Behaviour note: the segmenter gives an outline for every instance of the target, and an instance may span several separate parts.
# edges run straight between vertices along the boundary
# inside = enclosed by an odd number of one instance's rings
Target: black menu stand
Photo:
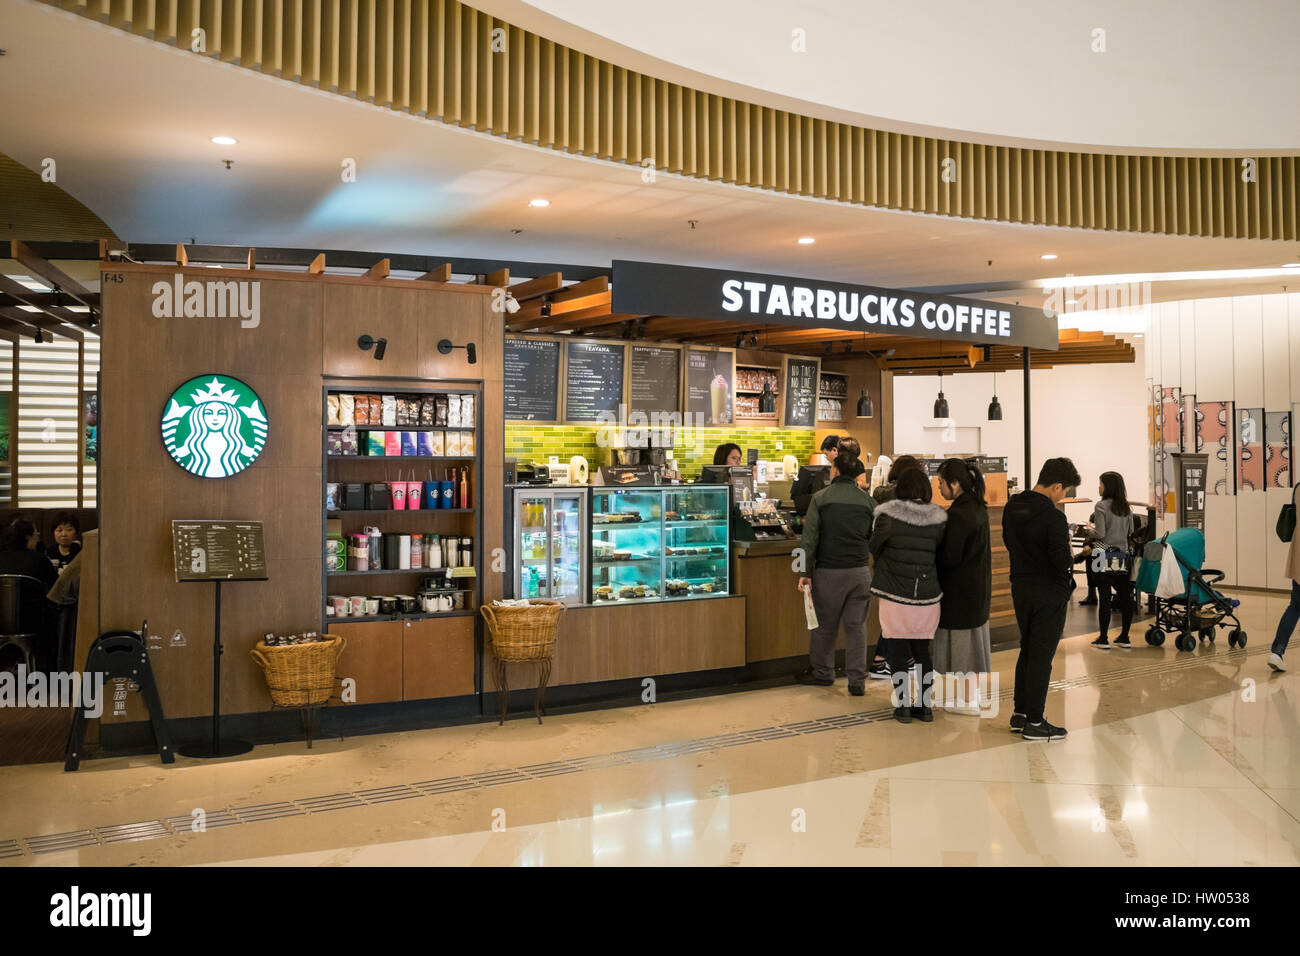
[[[221,739],[220,724],[220,678],[223,649],[221,641],[221,580],[215,580],[214,615],[213,660],[213,693],[212,738],[210,742],[197,743],[180,748],[179,751],[183,756],[197,758],[218,758],[236,756],[249,752],[253,746],[250,742],[239,739]]]

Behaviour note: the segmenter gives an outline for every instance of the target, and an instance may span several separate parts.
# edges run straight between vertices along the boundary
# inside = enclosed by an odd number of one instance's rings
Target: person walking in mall
[[[911,455],[902,455],[892,462],[888,471],[885,483],[876,487],[871,493],[878,506],[894,498],[898,477],[906,471],[920,468],[918,459]],[[892,680],[892,675],[888,661],[889,639],[882,636],[878,640],[869,673],[869,678],[877,680]]]
[[[1276,672],[1282,672],[1286,670],[1283,659],[1291,637],[1300,621],[1300,534],[1293,533],[1288,547],[1285,571],[1291,582],[1290,602],[1282,613],[1267,661],[1269,667]],[[1293,488],[1292,506],[1300,504],[1300,483]]]
[[[860,447],[854,439],[842,439],[833,464],[836,474],[829,485],[812,496],[803,527],[802,549],[808,573],[797,580],[800,592],[810,590],[818,624],[810,633],[810,668],[795,675],[797,683],[831,687],[835,676],[835,648],[841,623],[845,634],[845,667],[850,695],[863,696],[865,687],[867,656],[866,620],[869,606],[872,575],[868,561],[875,501],[857,486],[857,476],[865,470],[860,460]]]
[[[1117,472],[1109,471],[1099,475],[1099,499],[1094,509],[1090,532],[1093,543],[1088,561],[1089,568],[1095,575],[1099,599],[1099,635],[1091,646],[1106,651],[1112,646],[1121,649],[1131,649],[1129,632],[1134,614],[1134,590],[1130,575],[1131,565],[1130,540],[1136,528],[1137,520],[1129,505],[1123,477]],[[1117,607],[1121,616],[1121,632],[1112,645],[1107,639],[1112,607]]]
[[[1028,740],[1065,739],[1067,731],[1046,721],[1044,712],[1053,659],[1063,631],[1070,594],[1074,588],[1068,522],[1058,505],[1081,480],[1072,460],[1061,457],[1045,461],[1034,488],[1011,497],[1003,513],[1003,539],[1008,551],[1012,597],[1020,635],[1020,646],[1015,671],[1014,704],[1010,727]]]
[[[990,529],[983,475],[972,461],[952,457],[941,465],[938,474],[938,487],[944,499],[950,501],[944,533],[937,556],[939,582],[943,595],[933,649],[933,663],[937,678],[961,674],[957,701],[943,701],[951,712],[974,716],[980,715],[979,675],[991,673],[991,645],[989,625],[992,586]]]
[[[931,486],[928,477],[918,467],[902,472],[897,479],[894,498],[878,507],[869,547],[875,560],[871,592],[878,597],[882,637],[889,638],[888,650],[893,686],[894,717],[902,723],[910,723],[913,718],[932,722],[932,684],[934,676],[931,647],[940,618],[941,591],[936,559],[948,516],[944,510],[931,502]],[[913,669],[920,669],[920,697],[914,704],[909,677]]]

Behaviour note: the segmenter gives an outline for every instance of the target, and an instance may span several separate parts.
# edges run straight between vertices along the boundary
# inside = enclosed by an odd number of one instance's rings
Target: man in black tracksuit
[[[1020,635],[1020,649],[1015,671],[1014,708],[1010,728],[1027,739],[1062,739],[1066,731],[1047,722],[1043,714],[1048,689],[1053,658],[1063,631],[1070,594],[1075,586],[1068,523],[1058,504],[1081,481],[1077,470],[1069,458],[1056,458],[1045,461],[1034,489],[1013,496],[1004,509],[1002,527],[1009,558],[1011,592]]]

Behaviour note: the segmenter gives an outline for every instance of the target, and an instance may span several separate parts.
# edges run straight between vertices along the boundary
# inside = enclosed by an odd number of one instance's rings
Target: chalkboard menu
[[[603,412],[617,417],[623,394],[624,346],[620,344],[606,344],[590,342],[569,342],[567,346],[567,362],[565,418],[568,422],[599,421]]]
[[[787,377],[785,393],[785,425],[793,427],[814,427],[815,419],[819,364],[817,360],[792,359],[787,362]]]
[[[204,581],[267,581],[267,569],[264,546],[262,522],[210,520],[172,520],[172,529],[175,578],[177,582]]]
[[[723,425],[732,423],[732,403],[734,375],[734,353],[725,350],[688,348],[686,354],[687,369],[686,378],[686,410],[689,414],[702,416],[706,425]]]
[[[680,349],[635,344],[630,347],[629,412],[680,412]]]
[[[553,422],[558,420],[558,410],[560,351],[558,341],[540,339],[506,339],[504,347],[504,369],[505,419],[510,420]]]

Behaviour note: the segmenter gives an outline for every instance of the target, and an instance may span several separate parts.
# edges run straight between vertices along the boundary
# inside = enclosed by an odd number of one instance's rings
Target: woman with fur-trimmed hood
[[[895,719],[908,724],[914,717],[924,721],[933,721],[930,690],[933,678],[931,647],[939,620],[942,591],[939,583],[936,557],[945,529],[946,511],[931,502],[931,484],[925,473],[915,468],[898,476],[894,498],[876,507],[869,549],[875,560],[871,590],[878,598],[882,637],[889,639],[888,658],[894,689]],[[913,707],[906,666],[910,656],[921,673],[922,698]]]

